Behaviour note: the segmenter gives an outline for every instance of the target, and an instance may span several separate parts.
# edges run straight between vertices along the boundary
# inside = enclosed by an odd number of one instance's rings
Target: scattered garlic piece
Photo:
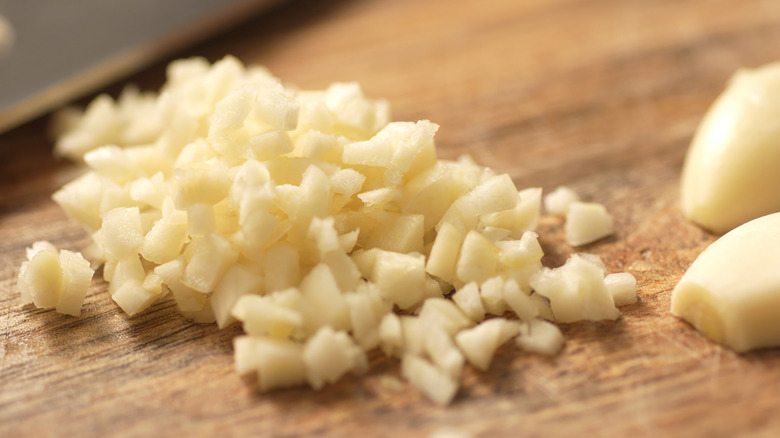
[[[31,301],[36,307],[43,308],[50,308],[56,306],[60,301],[62,297],[62,272],[58,255],[56,250],[49,249],[45,249],[32,256],[26,264],[20,270],[18,285],[21,291],[23,301]]]
[[[51,243],[44,241],[37,241],[26,251],[28,260],[21,265],[17,281],[17,286],[21,293],[22,305],[31,303],[40,308],[54,308],[57,312],[74,316],[80,315],[82,305],[94,274],[89,262],[79,253],[63,250],[58,251]]]
[[[742,69],[736,72],[729,82],[727,87],[711,106],[698,127],[686,156],[682,171],[681,182],[682,209],[686,217],[713,232],[721,234],[752,219],[780,210],[780,192],[767,188],[780,185],[780,149],[776,146],[780,138],[780,126],[776,122],[780,106],[780,63],[773,63],[754,69]]]
[[[586,257],[575,254],[569,258],[563,266],[554,269],[544,268],[532,279],[531,284],[537,293],[549,299],[552,311],[556,321],[566,323],[584,320],[613,320],[618,318],[620,311],[615,307],[615,303],[605,283],[603,267]]]
[[[564,186],[559,186],[544,197],[544,205],[548,213],[565,217],[565,223],[564,228],[567,241],[571,246],[583,246],[611,235],[614,231],[613,219],[602,204],[591,202],[581,202],[578,194],[571,188]]]
[[[525,351],[549,355],[554,355],[558,353],[562,347],[564,342],[563,336],[559,328],[555,325],[549,322],[538,319],[533,319],[521,325],[519,331],[520,335],[516,338],[516,344]]]
[[[89,262],[79,253],[62,249],[59,253],[60,266],[62,271],[62,290],[60,302],[54,307],[57,312],[74,316],[80,316],[81,309],[94,274]]]
[[[581,201],[579,195],[572,189],[566,186],[560,186],[544,196],[543,200],[546,212],[550,214],[562,216],[566,215],[569,207],[572,203]]]
[[[703,251],[692,264],[672,291],[671,313],[689,322],[707,337],[740,352],[760,348],[780,345],[780,272],[777,268],[777,262],[780,258],[780,213],[775,213],[748,222],[725,234]]]
[[[617,307],[633,304],[637,302],[636,283],[636,279],[632,274],[625,272],[619,273],[608,274],[604,279],[605,284]]]
[[[614,232],[613,220],[603,205],[596,203],[574,202],[570,204],[566,214],[565,229],[566,238],[569,244],[573,246],[581,246],[591,243],[608,236]]]

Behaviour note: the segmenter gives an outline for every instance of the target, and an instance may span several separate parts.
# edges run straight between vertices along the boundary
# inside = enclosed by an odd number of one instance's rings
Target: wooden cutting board
[[[582,249],[601,256],[611,272],[628,271],[637,277],[640,299],[616,322],[564,324],[566,344],[560,356],[549,358],[520,352],[510,343],[501,348],[488,373],[466,368],[460,392],[451,407],[438,407],[399,379],[398,361],[373,353],[371,371],[363,377],[349,377],[318,392],[303,388],[260,394],[233,372],[231,340],[241,329],[194,324],[177,315],[170,304],[158,304],[142,315],[129,319],[113,304],[101,282],[93,283],[80,319],[16,305],[15,275],[27,245],[44,238],[65,249],[82,249],[87,236],[49,200],[52,192],[75,174],[73,165],[53,160],[44,119],[0,135],[0,436],[426,436],[448,427],[470,436],[776,436],[780,431],[780,348],[739,355],[709,342],[668,313],[670,291],[688,265],[715,238],[684,220],[678,207],[679,172],[687,145],[700,117],[737,68],[780,60],[780,3],[771,1],[717,0],[432,0],[292,1],[208,43],[178,55],[204,55],[213,61],[230,52],[246,62],[264,64],[285,81],[307,88],[321,88],[334,81],[359,80],[369,96],[389,98],[397,120],[430,119],[442,125],[437,138],[440,156],[449,159],[468,152],[479,162],[512,175],[518,187],[571,185],[588,200],[604,203],[616,218],[617,236]],[[573,250],[562,242],[561,220],[544,217],[539,227],[548,265],[560,264]],[[164,62],[130,79],[146,88],[156,89],[163,82]],[[115,94],[126,81],[105,90]]]

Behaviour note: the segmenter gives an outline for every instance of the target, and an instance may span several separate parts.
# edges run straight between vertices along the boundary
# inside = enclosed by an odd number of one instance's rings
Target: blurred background
[[[263,64],[284,81],[306,88],[322,88],[334,81],[358,81],[369,96],[389,98],[397,120],[430,119],[443,125],[437,137],[449,156],[480,149],[484,164],[500,167],[504,150],[519,148],[536,161],[532,169],[511,169],[519,183],[536,183],[559,162],[545,164],[545,159],[564,147],[569,148],[571,163],[624,165],[615,150],[634,148],[637,140],[655,144],[654,152],[681,148],[682,137],[689,137],[698,117],[737,68],[756,66],[776,59],[780,2],[769,0],[734,1],[730,0],[527,0],[510,3],[502,0],[430,0],[423,3],[412,0],[240,0],[110,1],[88,0],[15,2],[0,0],[0,12],[17,25],[15,46],[0,60],[0,99],[10,118],[23,117],[10,126],[55,105],[100,91],[115,93],[129,82],[155,90],[164,82],[164,66],[173,58],[205,55],[211,62],[231,53],[247,64]],[[35,92],[54,97],[32,112],[7,109]],[[588,165],[572,166],[570,178],[576,180]]]

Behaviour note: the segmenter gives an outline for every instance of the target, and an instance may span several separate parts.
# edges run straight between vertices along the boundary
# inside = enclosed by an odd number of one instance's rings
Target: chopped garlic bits
[[[777,268],[777,262],[780,258],[780,212],[747,222],[724,235],[702,252],[679,281],[672,293],[671,312],[689,322],[707,337],[740,352],[760,348],[780,345],[780,272]]]
[[[565,216],[571,204],[580,201],[579,195],[572,189],[566,186],[560,186],[544,196],[544,206],[547,213],[561,216]]]
[[[780,149],[776,146],[780,138],[780,125],[776,122],[780,108],[780,63],[774,63],[755,69],[738,70],[731,79],[727,87],[708,110],[696,132],[686,156],[682,172],[681,183],[682,208],[686,217],[713,232],[721,234],[750,220],[780,210],[780,191],[775,189],[780,182]]]
[[[580,201],[579,195],[572,188],[561,186],[544,196],[544,206],[548,213],[565,217],[565,233],[567,242],[572,246],[583,246],[597,241],[614,233],[613,219],[604,206],[598,203]]]
[[[573,246],[581,246],[594,242],[610,235],[614,232],[613,220],[603,205],[596,203],[574,202],[568,206],[566,217],[565,230],[566,238],[569,244]]]
[[[26,252],[27,260],[21,265],[17,280],[17,286],[21,293],[21,301],[23,305],[32,303],[39,308],[54,308],[57,312],[74,316],[80,316],[82,305],[94,274],[89,262],[79,253],[63,250],[58,251],[51,243],[44,241],[37,241]]]
[[[367,99],[357,84],[335,84],[320,92],[288,89],[262,68],[246,68],[229,56],[212,66],[198,58],[171,63],[167,82],[158,95],[128,90],[115,103],[106,97],[96,99],[57,142],[57,153],[86,162],[89,171],[54,194],[55,202],[92,234],[91,255],[102,263],[112,298],[131,316],[162,299],[173,299],[182,313],[198,321],[216,321],[220,328],[239,320],[247,334],[234,340],[236,369],[241,373],[258,373],[261,390],[307,383],[317,390],[349,373],[366,371],[366,351],[377,348],[401,360],[401,373],[436,403],[447,404],[455,398],[465,363],[486,371],[497,348],[515,337],[520,348],[549,354],[562,348],[559,331],[540,317],[564,322],[618,318],[613,295],[626,302],[624,280],[611,289],[605,282],[603,265],[592,257],[577,257],[558,270],[542,269],[542,248],[534,231],[542,204],[541,188],[517,190],[511,178],[475,164],[467,157],[455,161],[437,160],[434,136],[439,126],[429,121],[390,122],[387,102]],[[64,289],[58,287],[62,262],[46,248],[30,260],[19,282],[24,295],[44,306],[56,305]],[[603,236],[605,229],[598,212],[583,220],[598,222],[579,231],[578,243]]]

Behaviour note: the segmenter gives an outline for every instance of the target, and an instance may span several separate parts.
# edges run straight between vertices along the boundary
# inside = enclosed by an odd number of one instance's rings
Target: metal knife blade
[[[112,80],[137,70],[185,45],[201,40],[279,1],[274,0],[14,0],[0,0],[0,70],[0,133],[83,94],[108,84]]]

